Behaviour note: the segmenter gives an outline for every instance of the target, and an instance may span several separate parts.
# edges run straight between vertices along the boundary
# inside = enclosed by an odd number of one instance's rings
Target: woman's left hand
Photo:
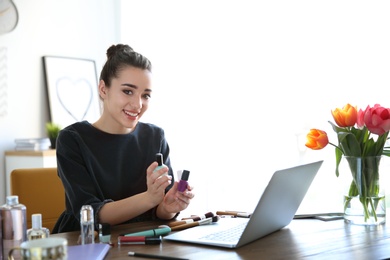
[[[179,192],[178,189],[178,182],[175,182],[173,186],[167,193],[164,198],[163,202],[159,205],[164,208],[164,211],[175,214],[187,208],[191,200],[192,199],[193,199],[195,195],[193,192],[193,188],[189,184],[184,192]]]

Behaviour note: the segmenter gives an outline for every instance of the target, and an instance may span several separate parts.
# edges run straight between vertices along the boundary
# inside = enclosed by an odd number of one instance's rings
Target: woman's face
[[[117,78],[113,78],[111,82],[111,86],[107,87],[103,81],[100,82],[99,87],[99,91],[104,103],[103,119],[105,123],[105,127],[111,133],[127,133],[133,130],[144,113],[147,109],[152,90],[151,87],[151,72],[129,66],[121,70]]]

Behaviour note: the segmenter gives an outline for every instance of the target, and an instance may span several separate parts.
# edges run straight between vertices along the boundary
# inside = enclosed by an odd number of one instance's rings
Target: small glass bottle
[[[50,237],[49,236],[50,233],[48,228],[42,227],[42,215],[40,214],[32,214],[32,228],[27,230],[27,238],[28,240],[32,240],[44,238]]]
[[[15,247],[19,247],[21,243],[27,240],[27,231],[26,206],[18,202],[20,201],[18,195],[6,196],[6,203],[0,208],[1,220],[0,224],[1,226],[2,234],[0,235],[1,239],[3,254],[3,259],[8,259],[8,254],[11,249]]]
[[[80,217],[81,237],[81,244],[93,244],[94,242],[94,214],[92,206],[88,205],[83,205],[80,211]]]

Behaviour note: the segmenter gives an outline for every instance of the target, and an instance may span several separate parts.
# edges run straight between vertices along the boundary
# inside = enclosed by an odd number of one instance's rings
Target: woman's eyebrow
[[[138,86],[137,86],[133,84],[128,83],[124,83],[120,85],[124,86],[129,87],[131,88],[138,89]],[[145,89],[145,92],[152,92],[152,89]]]
[[[138,87],[136,85],[128,83],[124,83],[120,85],[124,86],[131,87],[131,88],[138,89]]]

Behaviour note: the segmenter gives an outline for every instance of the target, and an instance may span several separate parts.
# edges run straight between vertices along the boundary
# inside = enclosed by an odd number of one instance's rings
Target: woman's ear
[[[103,99],[107,96],[107,88],[105,82],[102,80],[99,81],[98,89],[100,98]]]

